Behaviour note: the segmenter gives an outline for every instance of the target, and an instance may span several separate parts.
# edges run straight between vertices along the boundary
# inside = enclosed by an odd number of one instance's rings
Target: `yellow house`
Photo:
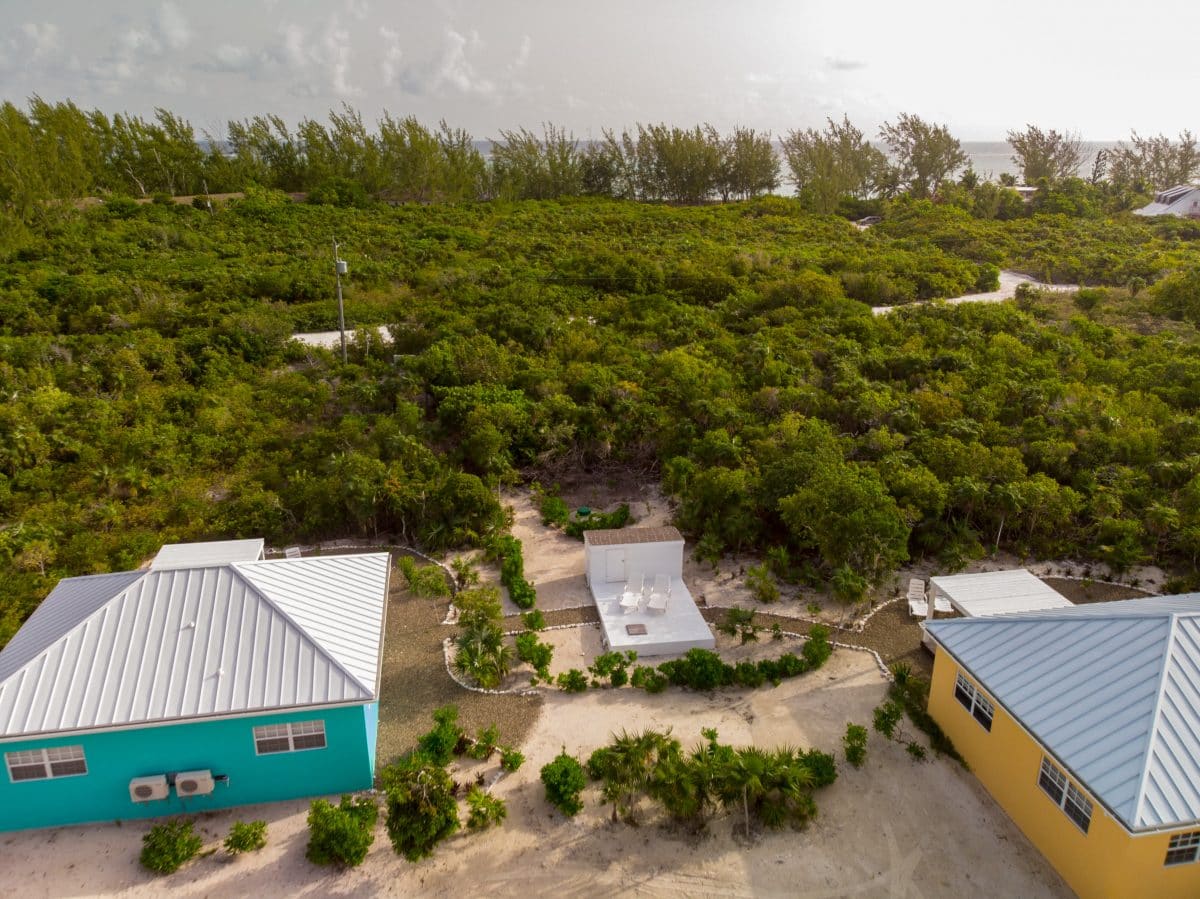
[[[937,648],[928,709],[954,743],[982,784],[1081,897],[1200,897],[1200,593],[989,617],[949,619],[925,624]]]

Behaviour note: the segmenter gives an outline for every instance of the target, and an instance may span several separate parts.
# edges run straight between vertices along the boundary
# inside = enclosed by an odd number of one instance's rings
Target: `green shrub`
[[[619,652],[610,651],[597,655],[588,670],[593,676],[592,686],[599,686],[600,682],[607,678],[611,687],[620,687],[625,685],[628,681],[627,667],[636,661],[637,656],[635,651]]]
[[[814,749],[810,749],[801,753],[802,761],[813,777],[813,787],[822,787],[830,785],[836,781],[837,776],[836,763],[833,755]]]
[[[306,856],[313,864],[352,867],[361,864],[374,840],[374,830],[378,816],[378,806],[371,796],[354,797],[343,795],[338,806],[322,799],[313,800],[308,817],[309,835]]]
[[[780,598],[780,591],[767,564],[760,564],[746,569],[746,583],[752,594],[757,601],[766,604],[777,602]]]
[[[925,759],[927,754],[925,748],[915,741],[908,741],[905,747],[908,754],[916,761],[921,761]]]
[[[475,740],[467,751],[467,755],[476,760],[487,760],[496,751],[499,738],[499,732],[497,726],[493,724],[479,732]]]
[[[686,687],[696,690],[713,690],[718,687],[730,685],[733,681],[733,668],[722,661],[716,653],[705,649],[693,648],[687,652],[683,658],[668,661],[658,665],[659,669],[673,685]]]
[[[546,625],[546,621],[543,614],[540,610],[535,609],[520,613],[520,619],[524,627],[531,631],[541,631],[545,629]]]
[[[582,541],[585,531],[601,529],[619,529],[625,527],[629,523],[631,516],[628,504],[621,504],[617,509],[610,513],[593,512],[586,518],[580,518],[570,521],[565,528],[565,533],[569,536]]]
[[[541,517],[541,522],[543,526],[565,527],[570,519],[570,509],[560,497],[548,494],[543,494],[540,499],[539,510]]]
[[[740,645],[744,645],[748,642],[757,641],[759,628],[754,623],[754,614],[753,610],[737,608],[728,608],[724,621],[718,624],[718,630],[730,636],[739,637]]]
[[[436,765],[443,766],[449,763],[454,756],[455,749],[464,735],[462,728],[457,724],[458,710],[453,704],[436,709],[433,715],[435,725],[432,729],[418,739],[418,751]]]
[[[636,688],[642,689],[649,693],[661,693],[669,683],[668,677],[656,668],[651,666],[639,665],[634,668],[631,678],[631,685]]]
[[[232,824],[229,834],[224,841],[224,846],[229,853],[235,855],[240,853],[261,850],[266,844],[267,823],[261,819],[249,822],[236,821]]]
[[[580,796],[586,784],[583,768],[577,759],[567,754],[564,749],[554,760],[541,768],[541,780],[544,785],[546,800],[570,818],[578,813],[583,807]]]
[[[394,850],[412,863],[431,854],[438,843],[456,832],[460,825],[454,782],[444,768],[417,753],[390,765],[380,774],[387,798],[387,812],[386,827]]]
[[[503,534],[491,539],[488,545],[489,555],[499,560],[500,566],[501,583],[508,589],[510,599],[521,609],[531,609],[536,601],[536,593],[532,585],[525,579],[523,567],[523,549],[520,541],[511,535]]]
[[[829,640],[830,630],[821,624],[814,624],[809,630],[807,639],[801,650],[801,654],[809,670],[820,668],[828,659],[832,653],[833,647]]]
[[[143,837],[143,847],[140,854],[140,863],[147,869],[157,874],[163,875],[173,873],[198,854],[203,844],[202,838],[193,833],[193,822],[185,820],[176,820],[154,825]]]
[[[588,680],[585,674],[578,669],[572,668],[566,672],[560,673],[557,677],[557,684],[559,688],[569,693],[577,693],[586,691],[588,687]]]
[[[507,808],[505,802],[500,798],[491,796],[478,786],[474,784],[467,793],[468,814],[467,825],[470,830],[481,830],[502,822],[507,817]]]
[[[537,670],[539,677],[549,680],[549,668],[553,655],[553,646],[547,643],[539,642],[536,632],[528,632],[517,635],[515,640],[517,657],[522,661],[529,663]]]
[[[458,627],[465,629],[487,624],[499,624],[504,619],[499,590],[493,587],[481,587],[460,592],[453,598],[453,604],[458,610]]]
[[[409,590],[415,596],[424,598],[448,596],[452,593],[444,571],[438,564],[419,565],[412,556],[399,556],[397,564]]]
[[[502,769],[510,773],[518,770],[523,764],[525,760],[525,756],[518,749],[501,747],[500,750],[501,756],[500,761],[500,765]]]
[[[750,661],[741,661],[734,666],[734,683],[740,686],[751,688],[756,688],[762,685],[767,679],[767,672],[772,670],[774,666],[763,666]]]
[[[873,728],[887,739],[893,739],[904,713],[903,707],[897,702],[893,700],[887,700],[873,710]]]
[[[843,742],[846,760],[856,768],[861,767],[866,758],[868,734],[867,728],[860,725],[849,723],[843,738]]]

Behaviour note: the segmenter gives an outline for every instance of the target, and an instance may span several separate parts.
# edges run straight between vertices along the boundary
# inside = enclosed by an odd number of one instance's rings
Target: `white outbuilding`
[[[715,639],[683,580],[684,539],[675,527],[599,529],[584,532],[585,577],[598,610],[607,646],[614,651],[635,650],[640,657],[681,653],[693,648],[714,648]]]
[[[1154,201],[1146,206],[1132,211],[1136,215],[1148,217],[1163,215],[1170,215],[1187,218],[1200,218],[1200,186],[1189,184],[1181,184],[1159,192],[1154,196]]]
[[[1046,610],[1070,608],[1074,604],[1026,569],[1009,570],[931,577],[929,583],[930,597],[936,601],[945,598],[953,609],[965,617],[981,617]]]

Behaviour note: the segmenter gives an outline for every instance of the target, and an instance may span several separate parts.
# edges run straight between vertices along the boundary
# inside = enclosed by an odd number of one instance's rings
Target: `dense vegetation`
[[[313,537],[390,535],[435,550],[460,544],[491,545],[508,527],[493,486],[522,472],[552,484],[567,472],[608,467],[657,473],[680,502],[678,523],[706,552],[771,547],[776,575],[829,583],[850,599],[907,557],[935,553],[949,566],[997,546],[1044,556],[1081,555],[1124,568],[1141,561],[1160,561],[1190,578],[1200,549],[1200,361],[1194,344],[1200,232],[1193,223],[1046,215],[986,221],[947,204],[899,200],[881,226],[864,232],[777,196],[715,207],[675,208],[603,199],[355,209],[291,203],[282,194],[254,191],[214,212],[183,206],[119,202],[46,219],[0,266],[0,609],[2,644],[59,576],[135,566],[165,541],[259,535],[274,543]],[[921,309],[877,318],[866,305],[951,295],[988,283],[997,264],[1023,266],[1115,287],[1081,293],[1074,307],[1042,303]],[[349,364],[288,342],[288,332],[332,327],[330,233],[348,247],[348,316],[355,324],[392,323],[393,341],[357,336]],[[1120,323],[1130,308],[1137,311],[1137,331]]]

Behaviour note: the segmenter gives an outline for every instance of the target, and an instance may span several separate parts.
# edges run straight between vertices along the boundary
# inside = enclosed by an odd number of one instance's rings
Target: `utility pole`
[[[347,350],[344,315],[344,309],[341,276],[347,273],[348,268],[346,262],[340,259],[338,252],[339,246],[334,235],[333,242],[333,250],[335,265],[335,270],[338,310],[338,325],[340,333],[341,352],[343,364],[347,364]]]

